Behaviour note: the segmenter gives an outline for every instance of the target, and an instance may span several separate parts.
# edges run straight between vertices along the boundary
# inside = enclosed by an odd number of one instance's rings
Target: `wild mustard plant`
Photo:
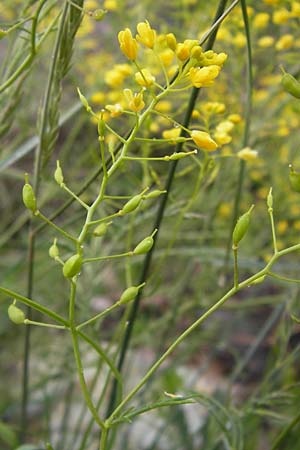
[[[137,192],[133,192],[130,198],[121,198],[123,205],[111,214],[105,215],[102,208],[105,199],[109,197],[112,177],[125,163],[128,168],[131,164],[156,161],[167,162],[191,157],[194,161],[198,156],[194,148],[196,144],[205,162],[200,168],[194,195],[182,211],[181,218],[195,199],[197,189],[205,173],[204,166],[213,163],[219,148],[232,140],[231,133],[239,118],[234,116],[216,122],[216,114],[224,112],[222,104],[203,104],[194,114],[195,123],[187,130],[178,122],[175,128],[163,130],[160,137],[145,137],[143,133],[147,119],[158,116],[174,126],[174,121],[158,107],[169,95],[188,92],[191,86],[208,88],[217,82],[226,57],[225,53],[203,52],[197,41],[187,40],[178,44],[174,34],[170,33],[161,39],[146,20],[138,25],[136,38],[128,28],[119,33],[120,48],[132,66],[114,69],[123,81],[127,80],[129,85],[114,104],[106,104],[100,99],[101,111],[95,111],[89,100],[78,90],[81,102],[97,125],[99,149],[103,172],[97,195],[92,202],[86,202],[72,191],[68,184],[64,168],[58,160],[54,176],[56,183],[75,200],[85,213],[85,219],[78,234],[74,235],[59,227],[41,212],[32,187],[26,175],[23,191],[23,202],[33,215],[34,220],[39,219],[54,229],[57,235],[49,249],[49,257],[61,267],[70,289],[69,306],[69,317],[66,319],[40,304],[7,289],[0,288],[2,292],[15,299],[8,309],[9,316],[13,323],[57,328],[70,333],[82,392],[94,421],[102,431],[100,447],[103,450],[107,448],[109,430],[152,408],[148,405],[140,411],[124,409],[177,346],[199,325],[230,298],[244,288],[261,282],[267,277],[281,277],[271,272],[271,268],[280,257],[299,249],[299,244],[278,252],[273,213],[273,200],[271,190],[268,196],[267,205],[270,218],[274,249],[273,256],[264,268],[245,280],[240,281],[238,271],[238,252],[242,239],[246,238],[250,223],[250,214],[254,216],[253,207],[240,218],[234,229],[232,240],[234,255],[234,272],[233,287],[175,340],[167,350],[153,365],[142,379],[127,395],[120,398],[120,402],[107,419],[94,403],[83,373],[83,364],[79,350],[79,340],[85,340],[106,363],[110,371],[121,387],[123,380],[110,354],[98,342],[82,331],[87,326],[97,322],[114,310],[133,301],[148,280],[140,284],[128,286],[112,306],[80,323],[76,319],[75,303],[80,301],[77,288],[88,264],[98,264],[102,261],[131,258],[148,253],[153,246],[157,230],[135,243],[131,250],[116,254],[90,256],[89,240],[100,237],[105,240],[108,228],[129,215],[136,212],[150,200],[165,195],[164,190],[147,187]],[[154,157],[151,148],[147,155],[139,147],[179,142],[184,143],[184,151]],[[36,322],[27,318],[22,310],[17,306],[16,301],[22,302],[49,317],[55,323]],[[126,117],[132,126],[130,134],[125,137],[118,132],[114,120],[121,116]],[[193,402],[193,398],[168,395],[168,405]],[[255,158],[254,151],[246,147],[237,154],[240,158],[248,161]],[[157,60],[159,69],[147,66],[145,62],[149,57],[147,52],[151,52],[151,58]],[[66,254],[62,242],[69,241],[72,251]],[[176,62],[171,69],[166,68],[165,61],[169,58]],[[111,155],[111,163],[107,162],[107,155]],[[181,129],[186,133],[181,135]]]

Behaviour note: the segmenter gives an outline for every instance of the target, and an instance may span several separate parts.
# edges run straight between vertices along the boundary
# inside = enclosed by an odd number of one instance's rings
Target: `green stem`
[[[89,208],[89,206],[84,202],[73,192],[64,184],[66,183],[62,183],[60,186],[76,200],[82,206],[86,209],[88,210]]]
[[[22,303],[31,308],[49,317],[55,321],[65,326],[65,327],[69,327],[69,322],[61,316],[51,310],[28,298],[21,295],[16,292],[6,288],[0,286],[0,292],[9,297],[10,298],[14,298],[18,300]]]
[[[103,256],[101,257],[86,258],[83,260],[83,264],[90,262],[93,262],[107,260],[116,259],[131,256],[132,256],[135,254],[131,251],[128,252],[119,254]]]
[[[280,433],[276,438],[270,450],[275,450],[279,449],[279,444],[281,449],[282,447],[282,441],[287,437],[290,432],[300,421],[300,413],[298,413],[294,418]]]
[[[234,286],[237,290],[239,284],[238,279],[238,248],[234,246],[233,248],[234,258]]]
[[[272,272],[268,272],[267,275],[282,281],[296,283],[300,283],[300,280],[298,279],[290,278],[276,274]]]
[[[68,239],[76,243],[77,243],[77,239],[55,224],[51,221],[38,210],[34,213],[35,216],[40,218],[41,219],[45,222],[52,227],[61,234]]]
[[[84,322],[78,325],[76,328],[77,331],[86,326],[104,317],[115,309],[119,307],[120,305],[119,303],[115,303],[110,307],[98,314]]]
[[[33,60],[36,53],[36,32],[38,20],[39,15],[43,7],[47,0],[42,0],[39,5],[35,14],[32,18],[31,37],[31,49],[30,53],[23,62],[16,70],[0,87],[0,94],[5,90],[30,66]]]
[[[276,234],[274,220],[273,212],[273,208],[268,208],[268,210],[270,218],[272,234],[273,244],[274,251],[276,254],[278,250],[277,243]]]
[[[97,410],[96,410],[90,397],[89,391],[86,384],[84,375],[84,371],[80,355],[78,340],[75,321],[75,303],[76,289],[76,285],[75,281],[72,281],[71,284],[70,301],[69,306],[69,316],[70,330],[72,338],[73,349],[76,363],[78,376],[81,388],[86,404],[90,411],[95,421],[101,429],[105,428],[104,424],[100,418],[99,418]]]
[[[24,322],[25,325],[34,325],[42,327],[52,328],[59,329],[64,329],[64,330],[68,329],[68,327],[63,325],[57,325],[46,323],[34,321],[27,319],[25,319]]]
[[[103,429],[101,432],[101,434],[99,450],[107,450],[108,431],[110,430],[106,429]]]

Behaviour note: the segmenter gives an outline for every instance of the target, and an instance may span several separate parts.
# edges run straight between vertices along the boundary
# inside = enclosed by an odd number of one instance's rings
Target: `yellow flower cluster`
[[[156,30],[152,29],[148,21],[140,22],[137,26],[138,33],[134,39],[130,29],[128,28],[119,32],[118,37],[119,41],[121,50],[129,60],[135,61],[137,57],[138,51],[138,42],[142,43],[146,47],[153,49],[156,41]]]

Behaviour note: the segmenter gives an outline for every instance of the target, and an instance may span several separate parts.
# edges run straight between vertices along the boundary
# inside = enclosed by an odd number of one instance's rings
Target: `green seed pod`
[[[291,164],[289,166],[290,171],[289,175],[289,179],[292,190],[296,192],[300,192],[300,173],[295,171],[294,170]]]
[[[138,286],[132,286],[126,289],[122,294],[118,302],[120,304],[125,304],[135,299],[141,287],[142,287],[146,284],[144,283]]]
[[[97,21],[99,21],[103,20],[104,16],[106,15],[107,11],[102,9],[97,9],[92,12],[92,18],[96,20]]]
[[[285,90],[294,97],[299,99],[300,97],[300,83],[290,74],[285,72],[281,80],[281,83]]]
[[[59,160],[56,161],[57,166],[55,171],[54,174],[55,181],[61,186],[63,184],[64,180],[62,169],[61,169]]]
[[[77,88],[77,90],[80,100],[85,108],[86,108],[87,112],[91,112],[91,108],[86,98],[81,92],[79,88]]]
[[[0,29],[0,40],[6,37],[8,33],[8,32],[2,29]]]
[[[239,218],[236,225],[235,226],[232,237],[233,241],[233,247],[237,247],[242,238],[244,237],[249,227],[250,221],[250,216],[252,211],[254,207],[254,205],[252,205],[248,211]]]
[[[98,130],[99,140],[102,141],[104,140],[105,131],[106,129],[106,125],[104,120],[102,116],[103,116],[103,112],[101,115],[101,116],[98,121]]]
[[[100,237],[106,234],[108,227],[112,222],[108,223],[102,223],[100,224],[94,229],[93,234],[96,237]]]
[[[138,207],[142,200],[142,194],[138,194],[133,197],[123,206],[122,210],[119,211],[120,215],[128,214],[129,213],[133,211]]]
[[[49,249],[49,256],[54,259],[56,259],[59,255],[59,250],[57,244],[57,240],[55,237],[53,244]]]
[[[71,256],[65,263],[63,267],[63,275],[67,278],[72,278],[80,272],[82,264],[82,257],[78,254],[74,254],[76,255]]]
[[[273,208],[273,201],[272,188],[270,188],[267,198],[267,203],[268,209],[272,210]]]
[[[143,196],[144,199],[152,199],[157,197],[161,195],[166,193],[168,191],[164,190],[163,191],[161,190],[154,190],[148,194]]]
[[[23,311],[15,305],[15,302],[9,306],[8,309],[8,315],[11,321],[16,324],[23,324],[25,319],[25,315]]]
[[[149,236],[145,238],[134,248],[133,253],[135,255],[145,254],[149,252],[151,249],[154,243],[154,240],[152,236]]]
[[[37,208],[36,200],[34,192],[32,187],[28,182],[28,174],[25,174],[25,183],[23,187],[22,194],[23,202],[26,208],[32,210],[30,211],[35,212]]]

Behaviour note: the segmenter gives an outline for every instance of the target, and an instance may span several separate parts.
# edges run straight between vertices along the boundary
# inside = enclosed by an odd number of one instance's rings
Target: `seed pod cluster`
[[[247,232],[248,228],[249,228],[250,220],[251,213],[254,207],[254,205],[252,205],[248,211],[239,218],[236,225],[235,226],[232,237],[234,247],[237,248],[238,245]]]
[[[74,254],[76,255],[71,256],[65,263],[63,267],[63,275],[67,278],[72,278],[80,272],[82,264],[82,256],[78,254]]]

